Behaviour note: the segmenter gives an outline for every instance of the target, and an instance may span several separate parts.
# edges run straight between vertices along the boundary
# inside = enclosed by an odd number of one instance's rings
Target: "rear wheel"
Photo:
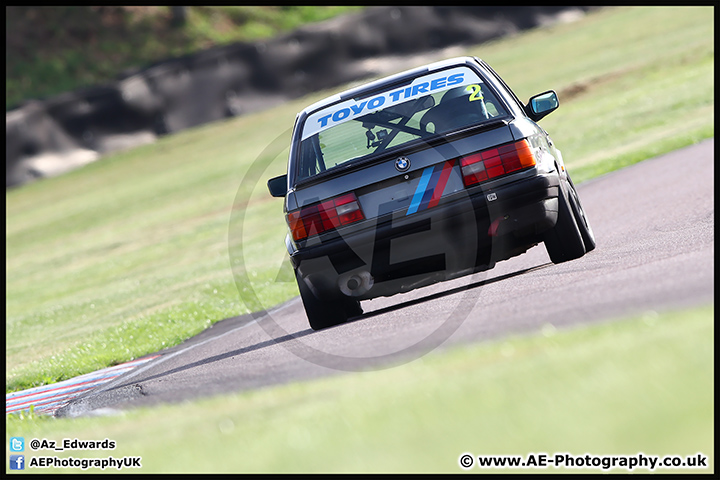
[[[571,195],[570,190],[574,190],[569,184],[561,179],[558,194],[558,216],[556,224],[553,228],[546,232],[544,239],[545,246],[551,261],[556,264],[576,259],[582,257],[586,252],[581,232],[573,210]]]
[[[318,299],[312,291],[299,275],[296,270],[296,278],[304,308],[310,325],[313,330],[319,330],[340,324],[346,322],[348,319],[362,314],[362,309],[359,301],[344,296],[332,301],[325,301]]]
[[[574,185],[569,175],[568,174],[569,189],[569,193],[572,208],[576,221],[584,243],[586,253],[587,253],[595,249],[596,243],[594,233],[587,218]]]

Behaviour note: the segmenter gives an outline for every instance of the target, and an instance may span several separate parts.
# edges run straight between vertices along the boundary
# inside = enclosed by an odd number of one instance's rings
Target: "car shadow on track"
[[[281,329],[284,334],[276,336],[265,341],[213,356],[171,369],[167,371],[112,387],[109,391],[127,387],[128,385],[145,382],[169,376],[178,373],[266,348],[291,342],[303,337],[320,332],[308,328],[294,333],[287,333]],[[353,318],[343,324],[323,330],[340,327],[345,324],[363,320],[433,300],[494,283],[537,271],[553,265],[549,262],[547,263],[513,272],[493,278],[487,279],[436,293],[420,298],[411,300],[375,310]],[[268,334],[270,334],[267,328],[263,327]],[[258,322],[264,320],[259,318]]]
[[[411,300],[368,312],[356,317],[351,318],[347,323],[361,320],[388,313],[415,305],[430,301],[494,283],[518,276],[533,272],[553,265],[553,263],[549,262],[547,263],[488,279],[483,280],[466,285],[435,293],[424,297]]]

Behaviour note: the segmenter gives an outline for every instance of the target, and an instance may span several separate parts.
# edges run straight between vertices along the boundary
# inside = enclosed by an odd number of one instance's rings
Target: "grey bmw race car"
[[[525,106],[486,62],[472,56],[442,61],[384,78],[333,96],[308,107],[297,115],[291,141],[287,174],[267,181],[272,196],[285,198],[284,209],[289,230],[286,243],[310,326],[315,330],[339,324],[362,313],[360,300],[388,296],[491,268],[498,262],[523,253],[542,242],[554,264],[578,258],[595,248],[594,235],[558,149],[537,122],[560,105],[554,90],[533,96]]]

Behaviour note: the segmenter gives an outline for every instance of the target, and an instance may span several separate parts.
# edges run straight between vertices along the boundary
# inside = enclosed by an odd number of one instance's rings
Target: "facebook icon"
[[[10,469],[13,470],[24,470],[24,455],[10,455]]]

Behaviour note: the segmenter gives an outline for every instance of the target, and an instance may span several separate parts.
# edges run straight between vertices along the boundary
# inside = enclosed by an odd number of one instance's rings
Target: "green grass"
[[[642,7],[603,10],[587,17],[583,21],[535,31],[506,41],[499,41],[470,51],[489,62],[524,101],[536,93],[551,89],[557,90],[560,100],[560,110],[542,120],[542,124],[562,150],[576,183],[689,144],[714,135],[714,61],[712,9],[701,7]]]
[[[40,7],[12,6],[6,8],[7,49],[6,54],[6,107],[10,108],[24,100],[52,95],[82,87],[113,81],[120,70],[143,67],[167,58],[189,54],[201,49],[234,42],[251,42],[287,32],[306,24],[320,21],[362,8],[349,6],[188,6],[185,26],[173,28],[170,6],[86,6]]]
[[[113,439],[118,445],[114,451],[25,452],[27,460],[40,455],[81,458],[142,456],[142,473],[245,472],[459,472],[458,455],[525,455],[532,452],[608,455],[708,455],[714,472],[714,305],[676,312],[666,312],[559,331],[550,328],[531,334],[433,352],[415,361],[392,369],[342,375],[174,405],[128,411],[112,417],[61,419],[24,413],[6,416],[6,437],[94,440]],[[6,392],[57,381],[174,345],[220,319],[274,305],[298,293],[293,281],[282,281],[284,227],[279,200],[269,198],[263,181],[284,171],[285,146],[296,111],[331,92],[322,92],[268,111],[194,129],[100,161],[60,177],[40,181],[6,192]],[[560,93],[561,109],[541,122],[564,153],[566,163],[577,182],[714,135],[713,8],[643,7],[600,10],[576,23],[538,30],[467,50],[487,60],[523,98],[553,88]]]
[[[679,312],[648,312],[638,317],[564,330],[543,329],[544,334],[520,336],[428,354],[420,359],[391,369],[351,374],[207,399],[190,404],[138,409],[114,417],[63,419],[24,414],[7,415],[6,444],[12,436],[60,441],[64,438],[114,440],[118,447],[114,451],[27,452],[26,462],[39,455],[81,458],[142,456],[142,473],[353,472],[463,472],[457,465],[460,454],[467,452],[477,455],[513,455],[569,453],[575,455],[693,455],[699,452],[709,457],[709,467],[700,472],[714,472],[713,386],[714,372],[714,306],[707,306]],[[525,472],[554,473],[553,467]],[[599,473],[599,469],[570,471]]]
[[[8,193],[8,216],[18,221],[7,221],[8,257],[7,313],[10,320],[6,325],[8,366],[30,365],[28,370],[34,384],[71,376],[100,366],[120,362],[137,355],[139,351],[154,351],[187,338],[220,319],[250,311],[239,301],[228,258],[228,227],[235,194],[246,166],[239,162],[237,150],[263,127],[271,131],[270,124],[278,119],[278,110],[264,119],[260,116],[192,132],[187,136],[167,138],[154,145],[98,163],[58,179]],[[244,148],[245,155],[256,155],[252,148]],[[282,231],[277,232],[278,247],[282,245]],[[29,365],[34,360],[45,357],[42,364]],[[214,164],[203,163],[202,158],[213,158]],[[118,178],[128,178],[126,182],[113,182]],[[281,206],[277,224],[282,223]],[[137,332],[131,339],[127,331]]]
[[[321,92],[262,113],[193,129],[133,150],[115,155],[63,176],[34,183],[6,193],[6,392],[54,382],[147,354],[176,344],[221,319],[275,305],[298,293],[293,282],[276,282],[284,258],[282,204],[266,194],[265,179],[284,172],[287,151],[283,151],[296,111],[331,92]],[[560,93],[561,109],[541,122],[561,149],[576,182],[714,135],[713,42],[712,7],[644,7],[601,10],[575,23],[543,29],[467,50],[489,61],[523,99],[552,87]],[[246,173],[254,174],[261,168],[259,182],[247,182]],[[250,283],[236,284],[236,279],[246,275]],[[244,289],[257,293],[257,301],[244,293]],[[242,219],[242,237],[236,228]],[[268,145],[280,145],[267,153]]]

